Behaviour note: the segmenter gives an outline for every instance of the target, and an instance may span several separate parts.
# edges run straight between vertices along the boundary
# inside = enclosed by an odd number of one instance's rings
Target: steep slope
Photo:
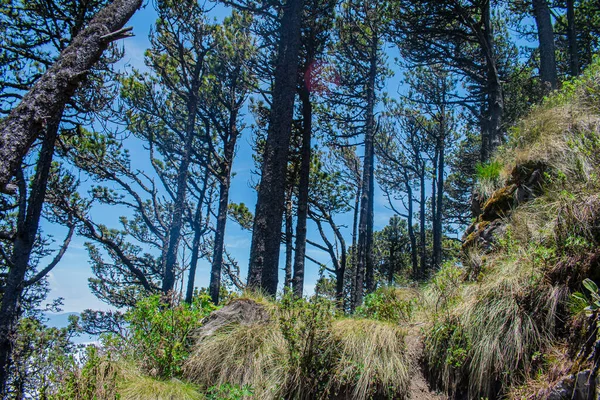
[[[492,162],[483,167],[478,189],[482,201],[481,212],[465,235],[462,265],[443,268],[427,288],[425,310],[429,324],[425,336],[425,355],[431,380],[453,398],[560,398],[552,388],[562,375],[574,375],[585,370],[591,383],[595,379],[598,357],[595,350],[597,313],[587,316],[583,310],[585,301],[574,302],[572,294],[582,290],[582,281],[587,278],[600,282],[600,62],[596,62],[579,80],[565,84],[563,89],[549,98],[510,132],[509,140]]]

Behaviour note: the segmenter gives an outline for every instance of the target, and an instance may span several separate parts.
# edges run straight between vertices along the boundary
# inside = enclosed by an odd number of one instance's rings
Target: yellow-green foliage
[[[87,349],[84,365],[80,368],[75,368],[63,377],[61,381],[55,384],[54,391],[49,397],[56,400],[63,399],[86,400],[92,399],[99,400],[145,400],[149,399],[162,400],[195,400],[206,399],[199,387],[192,384],[186,383],[174,378],[163,380],[144,375],[133,362],[122,360],[113,360],[110,356],[100,353],[96,347],[90,345]]]
[[[231,326],[218,333],[200,340],[185,367],[185,377],[204,387],[232,384],[241,387],[247,386],[252,388],[253,398],[268,399],[320,398],[325,399],[336,393],[350,394],[354,399],[366,399],[375,395],[391,397],[404,395],[408,384],[408,363],[405,357],[404,332],[395,324],[363,319],[337,319],[331,304],[315,301],[310,302],[285,298],[274,310],[270,321],[262,324]]]
[[[480,273],[469,280],[457,267],[446,267],[435,276],[425,291],[425,304],[430,323],[425,333],[425,354],[430,371],[440,386],[450,392],[468,393],[469,398],[492,397],[499,391],[504,393],[531,378],[540,355],[556,344],[557,322],[569,318],[567,302],[571,293],[591,271],[585,255],[595,251],[600,243],[599,216],[600,164],[600,61],[597,60],[583,78],[567,85],[566,90],[553,95],[514,128],[507,143],[488,166],[481,171],[483,181],[480,187],[498,189],[496,176],[504,186],[514,181],[514,174],[521,165],[543,165],[543,192],[534,200],[520,205],[507,216],[502,216],[506,228],[489,254],[482,254],[472,247],[468,258],[481,265]]]
[[[277,325],[273,323],[267,324],[245,325],[235,326],[206,338],[197,344],[192,355],[186,363],[184,373],[188,379],[208,387],[229,383],[251,386],[257,398],[268,399],[275,399],[280,397],[281,383],[286,381],[287,375],[289,369],[285,341]]]
[[[142,374],[135,370],[128,370],[125,374],[119,386],[120,399],[125,400],[201,400],[206,398],[196,386],[174,378],[167,380],[159,380]]]
[[[333,337],[339,353],[334,362],[334,366],[329,385],[333,392],[343,391],[350,394],[351,399],[367,399],[376,394],[385,398],[395,398],[399,394],[406,393],[409,381],[408,361],[406,355],[404,340],[405,333],[398,325],[366,319],[343,319],[334,322],[332,328]]]

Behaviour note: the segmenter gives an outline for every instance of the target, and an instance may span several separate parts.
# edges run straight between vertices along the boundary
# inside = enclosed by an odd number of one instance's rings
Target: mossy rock
[[[469,250],[475,247],[478,247],[486,253],[492,250],[492,246],[496,241],[496,236],[504,231],[505,223],[499,219],[492,221],[487,221],[478,219],[478,222],[474,223],[475,227],[472,233],[468,235],[463,239],[462,250],[463,254],[466,256]]]
[[[547,165],[540,161],[528,161],[515,166],[511,172],[511,177],[509,183],[518,185],[529,184],[532,176],[536,171],[540,171],[542,173],[547,170]]]
[[[492,221],[507,216],[516,204],[515,195],[514,197],[518,185],[512,184],[502,188],[494,192],[486,202],[483,208],[483,212],[480,218],[483,221]]]

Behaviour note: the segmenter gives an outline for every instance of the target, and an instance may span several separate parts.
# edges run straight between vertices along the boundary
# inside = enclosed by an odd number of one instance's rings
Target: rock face
[[[270,315],[265,306],[251,299],[241,298],[243,299],[235,299],[225,306],[209,315],[204,321],[201,328],[196,332],[199,340],[212,335],[222,328],[233,324],[250,325],[260,323],[267,323],[270,319]]]
[[[466,251],[474,247],[478,247],[485,252],[489,252],[495,241],[495,237],[504,232],[504,223],[503,219],[507,217],[515,207],[536,197],[542,192],[542,188],[545,166],[539,163],[526,163],[513,168],[510,178],[505,186],[497,190],[480,207],[481,199],[479,195],[477,199],[478,205],[472,209],[477,211],[476,219],[470,227],[465,232],[462,251]]]
[[[539,393],[537,397],[538,399],[551,400],[588,400],[600,398],[595,395],[597,384],[598,384],[597,379],[590,379],[591,370],[586,370],[578,373],[569,375],[560,380],[553,388],[546,392]]]

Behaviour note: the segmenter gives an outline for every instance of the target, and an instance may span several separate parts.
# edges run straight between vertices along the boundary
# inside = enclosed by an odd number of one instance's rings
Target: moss
[[[502,188],[494,192],[484,205],[483,212],[481,217],[482,221],[492,221],[507,216],[511,210],[515,205],[515,201],[514,194],[517,188],[515,184],[510,185]]]

